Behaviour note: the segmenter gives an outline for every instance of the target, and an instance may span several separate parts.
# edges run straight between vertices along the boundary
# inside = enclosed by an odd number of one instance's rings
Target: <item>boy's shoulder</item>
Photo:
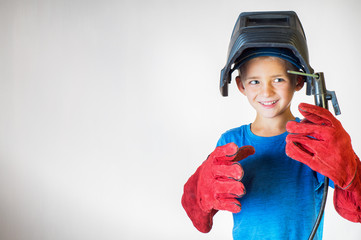
[[[227,135],[240,134],[238,133],[243,132],[247,131],[247,129],[249,126],[249,124],[246,124],[241,126],[233,128],[232,128],[223,133],[222,135]]]
[[[250,125],[249,124],[247,125],[242,125],[242,126],[230,129],[223,133],[220,138],[217,145],[220,146],[220,145],[224,145],[230,142],[237,142],[248,134],[247,133],[249,130]]]

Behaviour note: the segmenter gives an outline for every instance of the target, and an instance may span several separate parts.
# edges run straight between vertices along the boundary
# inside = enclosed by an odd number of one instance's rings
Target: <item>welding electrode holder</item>
[[[292,74],[308,77],[306,81],[307,85],[306,94],[309,95],[314,95],[315,105],[328,109],[328,101],[331,100],[334,109],[335,115],[340,115],[341,113],[340,109],[335,92],[336,91],[327,91],[323,72],[319,72],[311,74],[295,71],[288,70],[287,73]],[[311,77],[312,81],[308,81]]]
[[[310,76],[312,80],[311,82],[307,80],[307,84],[306,95],[314,95],[315,105],[328,109],[328,101],[331,100],[334,109],[335,115],[341,114],[340,108],[336,96],[335,91],[327,91],[323,72],[319,72],[311,74],[301,72],[293,71],[287,71],[288,73],[293,74],[305,76],[309,77],[310,80]],[[313,239],[316,233],[322,218],[324,211],[326,203],[328,191],[329,182],[329,178],[325,176],[324,183],[323,195],[320,208],[319,213],[309,237],[309,240]]]
[[[309,95],[314,95],[315,103],[315,105],[328,109],[328,101],[331,100],[334,109],[335,115],[340,115],[341,113],[340,109],[335,92],[336,91],[328,91],[326,88],[324,76],[323,72],[319,72],[312,75],[316,75],[313,79],[313,80],[311,84],[311,92],[306,94]]]
[[[312,74],[313,80],[310,84],[308,81],[307,91],[306,95],[314,95],[315,105],[328,109],[328,101],[331,100],[335,113],[335,115],[339,115],[341,113],[336,96],[335,91],[327,91],[323,72],[319,72]],[[325,176],[324,183],[323,195],[319,212],[315,223],[309,237],[309,240],[313,239],[316,233],[322,218],[324,211],[326,203],[328,191],[329,182],[329,178]]]

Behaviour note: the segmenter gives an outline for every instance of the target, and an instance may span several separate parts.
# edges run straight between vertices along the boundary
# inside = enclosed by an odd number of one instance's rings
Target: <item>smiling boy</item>
[[[295,65],[285,59],[295,59],[292,52],[277,48],[251,48],[244,52],[240,61],[236,61],[239,68],[239,74],[236,78],[238,88],[242,94],[246,96],[250,104],[256,110],[256,119],[251,123],[228,131],[222,135],[217,144],[218,147],[224,147],[234,143],[238,146],[251,146],[256,150],[254,154],[240,161],[244,174],[240,181],[244,184],[246,195],[236,199],[240,202],[242,210],[233,214],[234,222],[233,235],[234,239],[306,239],[311,231],[322,197],[322,190],[323,176],[316,174],[307,166],[288,157],[285,151],[287,133],[286,128],[287,122],[294,120],[301,121],[293,116],[290,108],[294,93],[303,87],[305,81],[302,77],[288,74],[287,70],[299,69],[299,65],[294,61]]]
[[[302,103],[298,108],[305,118],[302,122],[299,118],[295,118],[290,109],[292,99],[295,92],[301,90],[305,80],[301,77],[288,74],[286,70],[296,70],[311,73],[306,52],[300,46],[305,47],[303,34],[295,47],[288,47],[293,43],[295,34],[299,34],[302,28],[296,24],[298,19],[294,12],[267,12],[269,13],[245,14],[246,19],[238,18],[233,34],[243,41],[243,48],[232,37],[229,54],[229,60],[222,74],[226,80],[221,86],[223,96],[226,92],[224,86],[229,83],[230,66],[240,71],[236,81],[239,90],[247,99],[256,112],[256,117],[253,122],[227,131],[220,138],[215,149],[188,180],[184,187],[184,193],[182,197],[182,205],[196,228],[202,232],[209,232],[212,227],[214,215],[220,210],[232,211],[234,220],[233,239],[307,239],[311,231],[319,210],[322,197],[322,189],[325,175],[331,179],[331,187],[335,185],[334,206],[341,216],[353,222],[361,222],[361,163],[352,148],[350,138],[341,125],[328,110]],[[239,33],[243,23],[249,27],[245,34],[257,29],[255,25],[261,25],[257,33],[261,41],[254,44],[255,34],[250,37],[251,44],[247,45],[247,38]],[[315,239],[322,239],[322,223],[316,234]],[[279,40],[286,30],[291,32],[291,37]],[[266,35],[276,29],[277,35]],[[269,37],[269,42],[265,41]]]
[[[291,64],[285,60],[277,57],[267,56],[262,56],[249,60],[243,65],[239,71],[240,75],[236,77],[237,86],[241,93],[246,96],[252,107],[256,110],[257,114],[255,121],[252,124],[252,132],[259,136],[274,136],[286,132],[286,123],[291,120],[295,120],[295,118],[291,112],[290,107],[293,96],[295,91],[299,91],[303,87],[304,81],[301,77],[288,74],[287,70],[295,68],[290,66]]]

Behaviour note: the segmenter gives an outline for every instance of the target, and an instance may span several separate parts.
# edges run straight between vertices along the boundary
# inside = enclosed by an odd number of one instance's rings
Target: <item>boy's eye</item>
[[[252,80],[248,82],[250,83],[248,84],[255,85],[259,83],[259,81],[257,80]]]
[[[279,82],[283,82],[285,80],[282,78],[276,78],[274,81],[274,82],[279,83]]]

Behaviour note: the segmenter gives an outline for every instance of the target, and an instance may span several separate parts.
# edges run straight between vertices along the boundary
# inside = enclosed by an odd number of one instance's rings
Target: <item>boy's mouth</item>
[[[265,106],[270,106],[275,104],[278,100],[273,100],[275,101],[260,101],[259,103]]]

